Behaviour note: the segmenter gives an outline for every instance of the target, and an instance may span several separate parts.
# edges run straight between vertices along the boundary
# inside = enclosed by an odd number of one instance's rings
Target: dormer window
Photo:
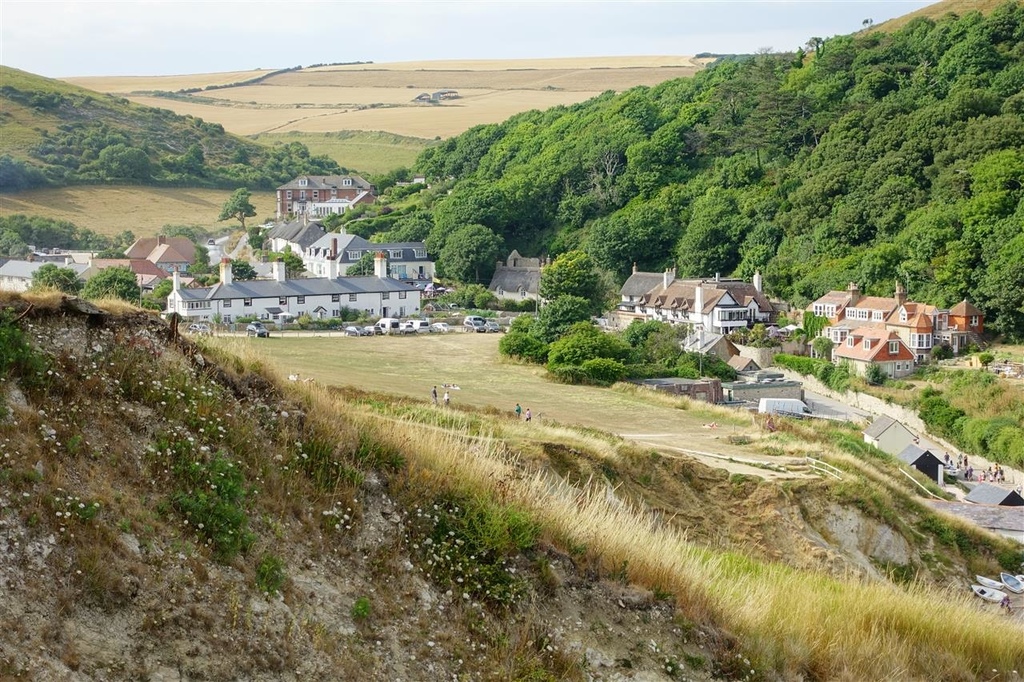
[[[389,249],[389,257],[392,258],[397,259],[402,257],[402,249]]]
[[[868,338],[864,338],[863,343],[863,347],[866,351],[871,349],[871,340]]]
[[[418,248],[414,250],[415,258],[420,259],[426,259],[427,255],[426,249]]]
[[[308,185],[308,179],[306,178],[303,178],[299,179],[298,184],[300,187],[304,187]]]
[[[901,308],[899,318],[901,322],[906,322],[907,320],[907,313],[905,308]]]
[[[899,352],[899,341],[889,341],[889,353],[892,355],[897,355]]]
[[[349,250],[348,255],[349,259],[354,261],[358,260],[361,256],[361,252],[358,250]]]
[[[352,181],[350,178],[347,178],[343,179],[342,184],[345,187],[351,187],[352,185]]]
[[[850,336],[847,339],[847,346],[851,348],[855,345],[854,341],[854,337]]]

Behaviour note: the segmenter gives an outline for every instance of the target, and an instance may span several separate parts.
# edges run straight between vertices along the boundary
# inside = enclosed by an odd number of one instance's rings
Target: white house
[[[55,263],[48,261],[34,261],[8,260],[0,266],[0,291],[25,292],[31,287],[33,276],[38,269],[48,264],[52,264],[62,268],[74,270],[81,280],[83,278],[83,274],[90,266],[71,262],[69,257],[64,263]]]
[[[672,268],[661,274],[638,272],[634,271],[620,290],[621,300],[616,311],[616,317],[625,325],[635,319],[663,321],[674,324],[688,324],[705,331],[726,334],[738,328],[745,328],[759,322],[768,324],[774,320],[776,311],[763,293],[761,276],[758,272],[751,283],[736,279],[715,278],[678,280]]]
[[[263,320],[279,320],[285,317],[297,317],[305,314],[317,319],[339,318],[344,307],[376,317],[404,317],[420,312],[420,290],[387,276],[387,258],[382,254],[375,259],[375,276],[344,278],[316,278],[286,279],[284,262],[273,262],[273,279],[233,282],[231,275],[230,261],[226,259],[220,263],[221,282],[209,288],[182,288],[178,274],[174,273],[172,291],[168,297],[167,313],[175,313],[192,320],[212,321],[218,315],[221,322],[230,323],[241,317],[253,317]]]
[[[428,257],[426,245],[422,242],[382,243],[372,243],[360,236],[348,234],[328,233],[319,238],[303,251],[303,262],[308,272],[315,277],[332,277],[346,276],[349,269],[354,265],[368,252],[384,252],[387,256],[389,277],[406,281],[419,281],[432,282],[434,274],[434,264]]]

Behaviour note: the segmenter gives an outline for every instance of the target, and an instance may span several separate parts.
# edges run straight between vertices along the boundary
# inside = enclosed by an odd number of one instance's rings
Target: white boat
[[[1021,581],[1022,576],[1015,576],[1005,572],[1004,572],[999,575],[1001,580],[1006,589],[1018,594],[1024,593],[1024,582]]]
[[[976,595],[986,600],[998,603],[1008,596],[1006,593],[1000,590],[987,588],[977,585],[972,585],[971,588]]]
[[[975,576],[978,584],[984,587],[996,590],[1002,590],[1005,586],[1002,582],[978,575]]]

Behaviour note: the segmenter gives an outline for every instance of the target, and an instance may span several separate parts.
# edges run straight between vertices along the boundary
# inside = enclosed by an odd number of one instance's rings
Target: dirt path
[[[330,385],[347,385],[429,401],[431,386],[456,385],[460,388],[449,391],[452,403],[508,410],[510,414],[516,403],[531,410],[536,421],[549,420],[608,431],[673,456],[687,456],[734,473],[770,478],[805,477],[801,460],[762,455],[755,444],[762,434],[750,414],[737,411],[734,416],[698,407],[686,411],[664,405],[651,398],[603,388],[557,384],[545,378],[544,368],[501,361],[496,348],[502,335],[462,333],[428,334],[398,337],[355,337],[288,334],[267,339],[234,339],[225,343],[244,343],[260,350],[284,374],[294,374]],[[746,439],[754,444],[735,444]]]

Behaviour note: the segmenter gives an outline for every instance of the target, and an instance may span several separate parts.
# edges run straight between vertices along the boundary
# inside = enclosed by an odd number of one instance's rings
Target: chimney
[[[701,282],[695,288],[694,309],[695,315],[702,316],[704,305],[704,296]],[[702,318],[698,318],[699,321]]]
[[[632,267],[632,273],[635,274],[637,273],[637,264],[634,260]]]
[[[762,275],[758,269],[753,276],[753,284],[757,292],[763,292],[763,286]]]
[[[227,258],[222,258],[220,264],[220,280],[221,284],[226,285],[232,284],[232,277],[231,260]]]
[[[859,288],[856,283],[851,281],[848,286],[848,293],[850,300],[849,305],[854,306],[858,303],[861,297]]]
[[[716,283],[720,281],[720,274],[721,273],[717,272],[715,274],[715,281]]]
[[[898,305],[905,305],[907,298],[907,293],[905,288],[901,282],[897,280],[896,284],[895,293],[895,299]]]
[[[157,238],[157,245],[164,245],[168,242],[166,242],[166,237],[163,235],[159,235]]]
[[[180,273],[177,269],[172,272],[172,291],[180,291],[181,285]]]
[[[338,241],[336,237],[333,237],[331,241],[330,258],[333,261],[337,259],[338,255]]]
[[[286,272],[285,263],[281,260],[276,260],[271,264],[272,270],[272,275],[275,282],[282,282],[286,281]]]
[[[663,280],[664,288],[668,288],[669,285],[674,281],[675,277],[675,267],[671,268],[666,268],[663,274]]]
[[[382,251],[378,251],[375,255],[374,264],[374,276],[383,279],[388,277],[388,263],[386,254]]]

